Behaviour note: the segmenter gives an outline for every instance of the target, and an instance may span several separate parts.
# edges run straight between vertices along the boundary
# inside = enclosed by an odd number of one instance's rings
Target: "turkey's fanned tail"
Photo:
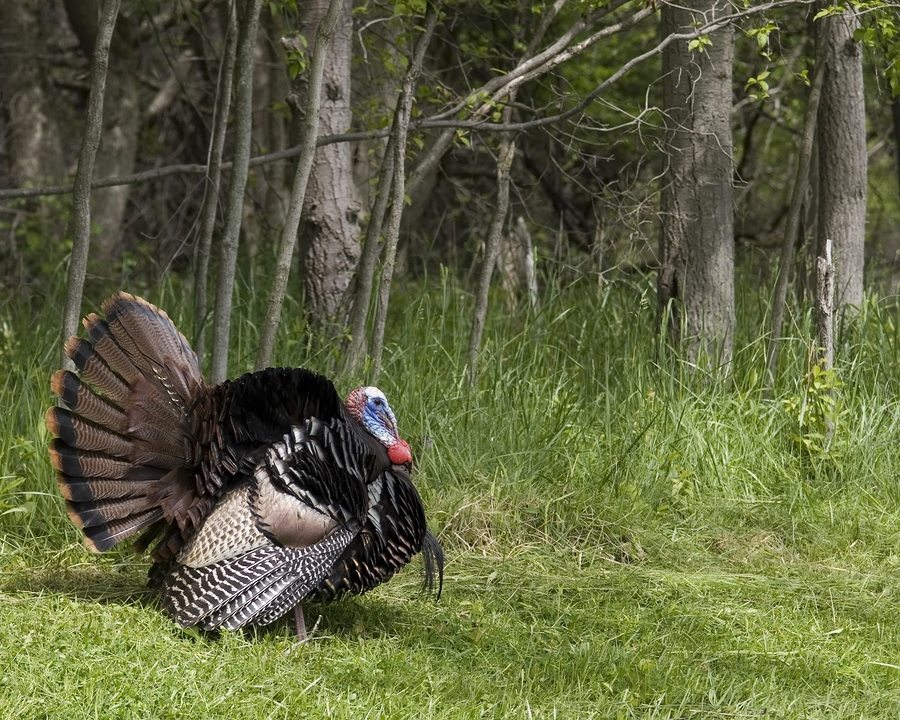
[[[101,552],[142,531],[159,532],[165,522],[185,523],[184,510],[190,506],[195,487],[183,470],[193,462],[190,432],[190,408],[195,398],[205,387],[195,353],[165,313],[146,301],[120,292],[103,303],[104,318],[92,313],[83,320],[88,339],[70,338],[64,347],[80,374],[62,370],[52,375],[51,388],[65,407],[50,407],[44,421],[55,438],[49,453],[72,521],[83,530],[89,548]]]

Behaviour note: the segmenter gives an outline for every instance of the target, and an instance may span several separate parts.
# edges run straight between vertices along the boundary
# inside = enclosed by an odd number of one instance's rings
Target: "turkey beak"
[[[394,437],[399,439],[399,435],[396,420],[390,410],[382,410],[379,414],[380,418],[385,428],[387,428]]]

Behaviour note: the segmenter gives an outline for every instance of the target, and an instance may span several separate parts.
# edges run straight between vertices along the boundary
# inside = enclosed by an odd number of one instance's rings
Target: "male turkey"
[[[49,451],[70,516],[93,551],[101,552],[141,532],[134,546],[140,551],[152,546],[151,584],[159,588],[164,610],[182,626],[198,625],[207,630],[267,625],[293,609],[299,637],[306,635],[300,602],[308,596],[326,599],[369,590],[389,578],[418,552],[423,551],[426,587],[432,588],[437,574],[439,596],[443,573],[443,555],[437,539],[428,532],[422,502],[410,478],[411,451],[399,436],[395,417],[380,389],[357,387],[343,404],[330,380],[305,369],[271,368],[211,386],[203,380],[196,355],[165,313],[142,299],[120,292],[103,303],[104,318],[92,313],[84,319],[88,339],[70,338],[64,348],[80,374],[61,370],[53,375],[51,386],[66,407],[50,407],[45,422],[55,437]]]

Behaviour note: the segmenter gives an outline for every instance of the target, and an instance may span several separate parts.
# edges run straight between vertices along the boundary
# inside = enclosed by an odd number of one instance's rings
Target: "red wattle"
[[[412,463],[412,456],[409,444],[404,440],[399,440],[388,448],[388,456],[391,462],[396,465],[400,465]]]

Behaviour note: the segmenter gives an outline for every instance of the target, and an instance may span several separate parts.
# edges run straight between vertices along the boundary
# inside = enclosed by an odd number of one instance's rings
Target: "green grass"
[[[418,457],[417,481],[448,557],[444,597],[436,604],[419,593],[418,563],[369,596],[306,609],[309,624],[321,616],[313,641],[297,647],[285,623],[259,635],[227,634],[214,638],[174,627],[143,588],[146,562],[123,551],[100,557],[86,553],[64,513],[45,454],[44,410],[51,400],[46,381],[56,364],[55,311],[34,317],[23,309],[0,311],[0,513],[0,717],[485,718],[896,718],[900,713],[900,340],[896,303],[872,301],[844,336],[839,365],[837,434],[828,453],[818,452],[795,408],[812,399],[806,387],[808,318],[797,317],[782,353],[782,373],[773,400],[762,394],[764,301],[750,291],[742,293],[738,347],[729,377],[692,372],[654,348],[652,287],[646,279],[597,289],[577,286],[561,291],[536,314],[507,309],[499,296],[489,319],[479,381],[470,391],[464,365],[471,298],[444,276],[394,298],[383,386]],[[334,347],[306,336],[293,306],[282,329],[278,362],[328,368]],[[264,294],[242,287],[232,370],[241,373],[252,361]],[[187,327],[174,290],[153,296]],[[364,374],[338,383],[347,389]]]

